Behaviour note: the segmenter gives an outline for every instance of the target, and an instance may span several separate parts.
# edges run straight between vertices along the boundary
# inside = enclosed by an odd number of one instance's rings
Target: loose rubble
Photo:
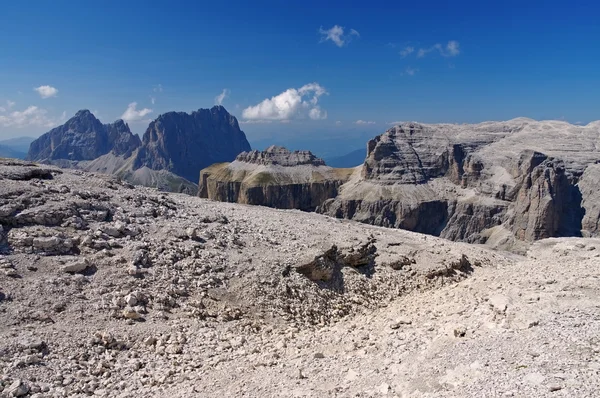
[[[272,397],[334,396],[347,397],[450,397],[463,396],[594,397],[600,390],[600,302],[600,239],[547,239],[531,245],[526,255],[519,256],[399,230],[392,230],[306,213],[215,202],[130,185],[112,177],[0,159],[0,397],[54,397],[77,396],[122,397],[204,397],[225,396]]]

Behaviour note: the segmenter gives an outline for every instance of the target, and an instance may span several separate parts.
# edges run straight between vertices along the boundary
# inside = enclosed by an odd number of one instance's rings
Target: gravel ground
[[[111,177],[1,160],[0,165],[0,317],[0,396],[62,397],[66,396],[145,397],[504,397],[594,397],[600,395],[600,239],[550,239],[537,242],[522,256],[403,231],[380,228],[314,214],[216,202],[129,185]]]

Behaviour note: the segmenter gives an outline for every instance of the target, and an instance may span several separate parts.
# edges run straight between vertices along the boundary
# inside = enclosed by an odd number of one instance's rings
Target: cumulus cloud
[[[436,51],[444,57],[454,57],[460,54],[460,43],[454,40],[450,40],[444,47],[441,43],[437,43],[432,46],[428,48],[423,48],[419,49],[417,53],[417,57],[420,58],[424,57],[428,54]]]
[[[4,115],[0,115],[0,125],[7,127],[21,128],[28,127],[48,127],[46,128],[54,127],[66,119],[66,114],[64,111],[61,117],[57,118],[48,116],[47,110],[34,106],[30,106],[22,111],[13,111]]]
[[[309,112],[309,118],[313,120],[322,120],[327,118],[327,112],[323,110],[319,107],[318,106],[314,108],[312,108]]]
[[[230,92],[230,90],[226,88],[219,94],[219,95],[215,97],[215,101],[214,99],[216,105],[222,105],[223,101],[229,96]]]
[[[411,46],[406,46],[399,52],[402,57],[405,57],[411,54],[415,51],[415,48]]]
[[[357,120],[355,123],[355,124],[360,125],[373,125],[377,123],[375,121],[371,121]]]
[[[56,88],[48,85],[43,85],[33,89],[37,92],[43,100],[49,98],[54,97],[57,95],[58,91]]]
[[[242,115],[244,119],[251,120],[289,120],[297,118],[302,118],[307,116],[313,120],[324,119],[327,117],[327,112],[318,106],[319,99],[322,95],[327,94],[326,90],[317,83],[311,83],[305,85],[298,89],[292,88],[288,89],[280,94],[264,100],[255,106],[251,106],[243,110]]]
[[[121,119],[127,122],[133,122],[143,120],[144,117],[154,111],[151,109],[145,108],[138,110],[137,107],[137,102],[130,103],[125,111],[121,117]]]
[[[348,34],[344,34],[344,27],[335,24],[332,28],[328,29],[323,29],[323,27],[320,27],[319,32],[321,34],[321,38],[320,42],[324,42],[329,40],[339,47],[342,47],[346,44],[350,42],[353,36],[360,37],[359,32],[354,29],[350,29]]]

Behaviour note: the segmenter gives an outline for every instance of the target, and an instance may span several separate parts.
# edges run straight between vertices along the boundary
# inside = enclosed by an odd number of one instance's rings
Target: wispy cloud
[[[255,106],[251,106],[243,110],[242,115],[244,119],[251,120],[289,120],[297,118],[309,117],[311,120],[327,119],[327,112],[318,105],[319,98],[328,92],[324,88],[317,83],[311,83],[305,85],[298,89],[290,88],[280,94],[264,100]]]
[[[61,117],[50,117],[47,110],[34,106],[30,106],[22,111],[13,111],[5,115],[0,115],[0,126],[17,128],[34,127],[44,127],[48,128],[56,126],[66,119],[66,114],[64,111]]]
[[[411,46],[407,46],[403,48],[399,53],[402,57],[405,57],[411,54],[415,51],[415,48]]]
[[[163,92],[163,86],[160,84],[153,86],[153,92]]]
[[[43,85],[33,89],[34,91],[38,92],[38,93],[42,99],[46,99],[49,98],[54,97],[58,94],[58,90],[54,87],[47,85]]]
[[[342,124],[342,122],[338,120],[338,121],[335,122],[336,127],[337,126],[341,126]]]
[[[360,37],[359,32],[354,29],[350,29],[348,34],[344,34],[344,27],[335,24],[332,28],[328,29],[323,29],[323,27],[320,27],[319,32],[321,34],[321,38],[320,42],[324,42],[329,40],[339,47],[342,47],[350,42],[354,36]]]
[[[6,102],[6,106],[0,106],[0,112],[6,112],[12,108],[16,103],[12,101],[8,100]]]
[[[360,125],[373,125],[377,123],[375,121],[371,121],[357,120],[355,123],[355,124]]]
[[[138,110],[137,107],[137,102],[130,103],[125,111],[121,117],[121,119],[127,122],[132,122],[141,121],[147,115],[154,111],[151,109],[145,108]]]
[[[441,56],[446,57],[454,57],[460,54],[460,43],[454,40],[450,40],[445,46],[439,43],[437,43],[432,46],[428,48],[420,48],[417,53],[417,58],[423,58],[428,54],[432,52],[438,52]]]
[[[245,120],[238,123],[243,124],[269,124],[273,122],[272,120]]]
[[[156,97],[151,96],[149,97],[152,105],[154,105],[156,102]]]
[[[221,93],[217,96],[216,96],[214,100],[216,105],[222,105],[223,101],[229,96],[230,92],[230,90],[226,88],[224,88]]]
[[[405,122],[401,121],[394,121],[392,122],[388,122],[385,124],[392,125],[399,125]]]
[[[417,68],[406,67],[403,72],[402,75],[414,76],[418,71],[419,73],[419,69]]]

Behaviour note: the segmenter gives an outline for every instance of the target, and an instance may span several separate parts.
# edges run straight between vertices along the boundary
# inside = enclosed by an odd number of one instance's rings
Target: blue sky
[[[272,1],[187,2],[113,1],[93,2],[51,1],[4,1],[0,5],[0,138],[41,134],[83,108],[92,110],[105,123],[125,116],[134,132],[142,134],[150,120],[167,110],[188,111],[213,106],[226,88],[222,104],[239,119],[251,142],[355,137],[383,132],[391,122],[409,120],[428,122],[473,122],[508,119],[523,116],[539,119],[560,119],[584,124],[599,118],[600,90],[600,6],[591,1],[481,1],[365,2],[361,3],[308,1],[296,2]]]

